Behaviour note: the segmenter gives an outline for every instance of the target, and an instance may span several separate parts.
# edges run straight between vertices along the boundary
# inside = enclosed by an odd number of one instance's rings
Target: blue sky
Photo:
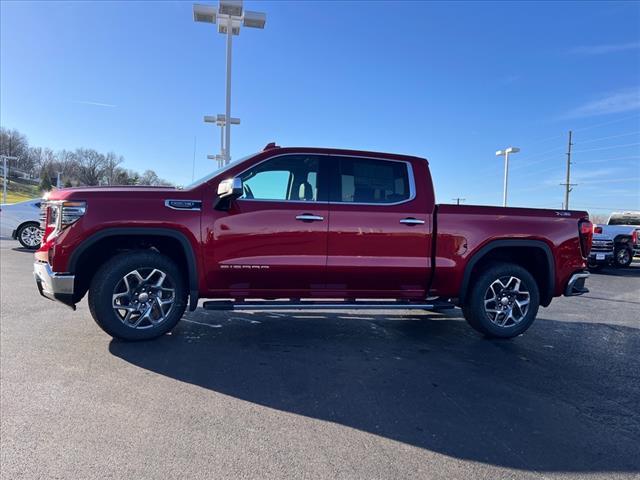
[[[501,204],[503,164],[494,151],[512,144],[523,150],[511,159],[510,204],[558,208],[562,201],[567,130],[574,129],[574,183],[571,206],[603,214],[613,209],[640,209],[640,2],[533,2],[529,3],[487,2],[245,2],[245,8],[267,12],[266,30],[243,29],[234,40],[233,116],[240,117],[243,123],[232,131],[232,157],[239,158],[275,140],[279,145],[331,146],[405,153],[430,158],[439,202],[451,202],[453,197],[465,197],[467,203]],[[2,2],[0,14],[0,124],[23,131],[33,145],[72,149],[83,146],[124,155],[127,168],[156,170],[159,175],[181,185],[191,182],[194,136],[197,140],[195,177],[201,176],[214,169],[206,154],[219,151],[219,129],[202,122],[202,116],[224,111],[225,41],[212,26],[192,22],[192,2]]]

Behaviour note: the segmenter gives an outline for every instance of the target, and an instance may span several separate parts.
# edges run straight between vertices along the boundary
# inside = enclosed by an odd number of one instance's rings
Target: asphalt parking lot
[[[592,292],[581,298],[557,298],[525,335],[511,341],[492,341],[481,338],[465,324],[457,310],[442,314],[423,312],[254,313],[192,312],[170,334],[157,341],[129,344],[112,340],[93,323],[84,300],[75,312],[38,296],[31,274],[32,253],[18,249],[17,241],[1,240],[1,308],[0,354],[1,478],[310,478],[390,478],[640,478],[640,264],[623,271],[610,270],[592,276],[587,283]]]

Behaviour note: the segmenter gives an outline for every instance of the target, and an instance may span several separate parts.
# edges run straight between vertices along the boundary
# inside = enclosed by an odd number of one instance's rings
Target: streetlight
[[[263,29],[266,22],[266,14],[260,12],[244,11],[242,0],[219,0],[219,4],[217,10],[214,6],[195,4],[193,6],[193,21],[214,24],[218,23],[218,32],[226,35],[226,99],[225,118],[231,119],[231,77],[232,55],[232,35],[239,35],[241,25],[246,27]],[[225,147],[225,160],[228,164],[230,160],[230,125],[223,125],[225,139],[224,143]]]
[[[225,144],[224,137],[226,121],[226,116],[223,114],[217,114],[216,116],[206,115],[204,117],[204,123],[214,123],[221,128],[221,155],[224,159],[225,153]],[[236,118],[231,118],[230,123],[232,125],[240,125],[240,119]]]
[[[218,168],[222,168],[222,167],[224,164],[225,156],[222,154],[217,154],[213,155],[207,155],[207,159],[212,160],[216,160],[218,165]]]
[[[516,147],[509,147],[505,149],[497,151],[495,156],[504,156],[504,175],[503,198],[503,206],[506,207],[507,205],[507,194],[508,176],[509,154],[513,153],[517,153],[521,150]]]
[[[2,155],[3,165],[3,198],[2,203],[7,203],[7,192],[8,172],[7,161],[16,161],[20,158],[14,156],[10,156]]]

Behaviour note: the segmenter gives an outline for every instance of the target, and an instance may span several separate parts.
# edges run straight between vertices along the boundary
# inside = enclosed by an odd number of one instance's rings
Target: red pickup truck
[[[470,325],[486,336],[509,338],[523,333],[533,322],[540,306],[548,306],[554,296],[583,294],[593,227],[586,212],[479,206],[437,205],[427,160],[413,156],[323,148],[280,148],[270,143],[263,151],[240,160],[185,188],[127,187],[70,188],[52,192],[43,204],[45,232],[41,248],[35,253],[34,274],[40,294],[74,308],[87,292],[91,316],[110,336],[137,341],[159,336],[174,328],[187,307],[193,311],[202,297],[204,308],[249,310],[389,308],[430,309],[459,306]]]

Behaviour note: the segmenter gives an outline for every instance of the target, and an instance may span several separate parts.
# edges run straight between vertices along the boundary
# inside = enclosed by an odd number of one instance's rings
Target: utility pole
[[[566,174],[566,182],[560,185],[565,186],[564,210],[569,210],[569,194],[572,190],[572,187],[578,184],[570,184],[571,159],[571,149],[573,144],[572,141],[572,132],[570,129],[569,134],[567,157]]]
[[[460,205],[462,203],[466,200],[465,198],[457,197],[456,197],[452,199],[455,201],[456,201],[456,205]]]
[[[3,198],[2,203],[7,203],[7,190],[8,176],[8,172],[7,161],[16,160],[17,161],[19,157],[2,155],[3,165]]]

